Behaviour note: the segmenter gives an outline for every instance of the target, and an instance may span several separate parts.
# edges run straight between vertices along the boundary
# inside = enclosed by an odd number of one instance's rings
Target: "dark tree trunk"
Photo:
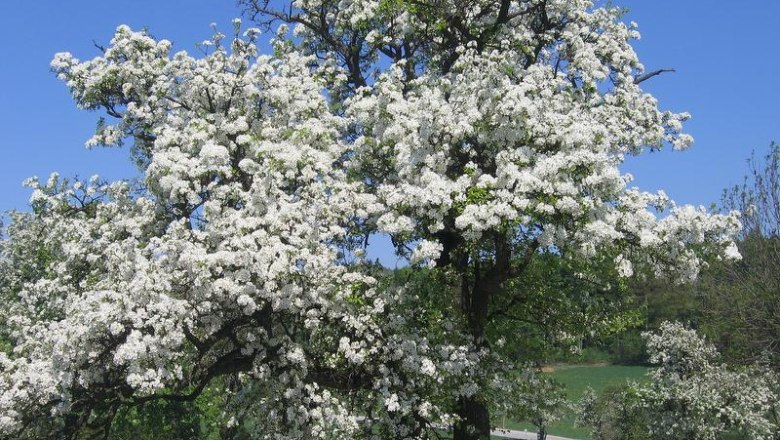
[[[468,325],[474,341],[474,345],[477,349],[484,348],[487,344],[485,332],[488,319],[489,303],[491,297],[499,287],[499,283],[494,282],[487,277],[480,277],[478,262],[475,268],[475,280],[473,288],[469,288],[466,277],[464,277],[463,287],[462,308],[467,318]],[[469,397],[461,397],[458,402],[457,414],[462,420],[455,426],[454,435],[454,440],[485,440],[490,439],[490,416],[488,407],[482,395],[479,393]],[[483,378],[474,378],[479,382]],[[478,389],[482,390],[484,387],[480,385]]]
[[[485,403],[479,400],[477,396],[467,397],[462,397],[458,403],[459,406],[457,415],[462,419],[455,427],[454,432],[454,440],[486,440],[490,439],[490,420],[489,411]]]
[[[454,261],[450,260],[450,251],[460,245],[462,241],[450,240],[445,256],[438,263],[453,265],[461,275],[461,308],[467,321],[468,329],[472,336],[475,349],[489,348],[486,333],[489,317],[490,300],[501,293],[503,283],[524,268],[535,252],[537,245],[535,241],[529,245],[523,260],[518,268],[513,268],[511,262],[512,253],[510,236],[499,233],[493,233],[494,257],[492,264],[483,272],[482,263],[478,256],[470,260],[469,255],[463,250],[453,252]],[[454,440],[481,440],[490,438],[490,415],[485,397],[480,391],[485,390],[484,378],[477,377],[478,391],[476,395],[460,398],[457,403],[456,413],[461,418],[454,428]],[[473,264],[473,272],[469,270],[470,263]]]

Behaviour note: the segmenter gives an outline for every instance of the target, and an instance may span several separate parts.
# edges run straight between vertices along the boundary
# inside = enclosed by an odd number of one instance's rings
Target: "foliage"
[[[773,143],[763,157],[752,156],[748,162],[749,173],[743,183],[725,191],[721,203],[722,210],[738,210],[745,225],[736,242],[743,259],[736,263],[724,263],[713,259],[697,282],[689,286],[679,286],[664,280],[635,282],[631,288],[646,311],[647,328],[653,328],[668,320],[685,322],[709,337],[729,363],[736,365],[748,365],[759,361],[767,362],[776,367],[780,364],[780,311],[777,306],[780,302],[780,239],[777,234],[780,227],[780,146]]]
[[[117,419],[113,422],[109,438],[118,440],[127,439],[150,440],[163,437],[173,439],[188,439],[207,438],[201,430],[200,422],[203,417],[192,405],[180,402],[162,402],[151,402],[147,405],[141,405],[136,407],[124,408],[116,415]]]
[[[749,172],[745,177],[743,183],[735,186],[724,191],[722,202],[724,209],[737,210],[742,213],[744,228],[741,234],[744,239],[751,236],[774,237],[780,237],[780,145],[772,142],[763,158],[757,159],[754,154],[748,161]]]
[[[733,363],[750,363],[762,359],[771,362],[775,367],[780,366],[780,145],[772,144],[762,161],[753,156],[749,162],[750,173],[742,184],[725,191],[722,204],[724,208],[740,210],[745,223],[738,245],[743,260],[737,265],[717,265],[708,277],[702,279],[701,292],[705,322],[704,329]]]
[[[629,329],[606,339],[605,349],[607,356],[609,362],[621,365],[647,365],[647,357],[640,331],[636,329]]]
[[[750,439],[774,439],[780,432],[780,427],[776,424],[778,394],[776,373],[758,366],[736,370],[717,364],[718,353],[713,345],[678,323],[664,323],[658,334],[646,334],[650,361],[659,365],[651,374],[652,380],[649,388],[637,390],[644,405],[649,411],[650,431],[655,438],[679,437],[700,440],[716,439],[719,435],[732,429],[739,430]]]
[[[590,387],[580,399],[576,423],[580,426],[584,426],[589,428],[593,440],[644,440],[650,438],[646,428],[646,417],[638,397],[628,385],[609,387],[599,395]]]
[[[568,409],[568,402],[564,386],[548,375],[544,375],[539,371],[529,370],[516,379],[515,390],[504,403],[504,408],[499,412],[517,421],[527,421],[533,424],[536,428],[539,440],[545,440],[551,424],[560,419]]]
[[[650,361],[658,365],[650,374],[650,381],[647,385],[635,384],[629,387],[610,391],[598,396],[591,392],[581,400],[578,421],[589,427],[595,439],[642,438],[655,439],[680,438],[695,440],[712,440],[729,438],[735,434],[751,439],[777,439],[780,433],[778,398],[780,394],[777,372],[762,365],[734,368],[718,363],[718,354],[714,346],[680,323],[663,323],[658,334],[645,333]]]
[[[623,333],[627,329],[638,326],[640,317],[623,282],[598,282],[616,276],[603,267],[578,261],[572,261],[555,254],[538,255],[516,279],[507,282],[505,295],[496,298],[489,315],[490,321],[487,331],[489,340],[494,341],[494,349],[503,353],[506,358],[522,362],[548,363],[555,359],[583,360],[582,351],[583,341],[598,340]],[[584,277],[587,272],[591,278]]]

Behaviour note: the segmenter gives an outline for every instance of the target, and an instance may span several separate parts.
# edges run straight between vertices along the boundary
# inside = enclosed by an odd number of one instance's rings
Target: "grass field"
[[[628,381],[642,382],[647,380],[645,376],[648,370],[644,367],[604,365],[562,365],[553,367],[552,371],[548,373],[566,386],[568,397],[573,402],[578,401],[587,387],[593,388],[596,392],[600,392],[609,386],[624,384]],[[579,439],[590,439],[587,429],[574,427],[574,414],[569,414],[562,420],[552,425],[549,430],[550,434]],[[508,420],[504,423],[506,428],[535,431],[534,427],[527,423],[516,423]]]

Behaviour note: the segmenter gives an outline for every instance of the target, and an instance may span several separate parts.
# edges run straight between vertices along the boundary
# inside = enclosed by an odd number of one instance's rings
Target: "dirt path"
[[[491,431],[491,436],[502,438],[514,439],[531,440],[536,440],[537,436],[536,432],[502,429],[498,430]],[[547,440],[575,440],[569,438],[561,437],[547,434]]]

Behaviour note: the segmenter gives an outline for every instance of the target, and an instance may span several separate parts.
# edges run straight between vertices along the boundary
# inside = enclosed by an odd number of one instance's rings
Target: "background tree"
[[[764,365],[730,366],[719,363],[719,354],[713,345],[679,323],[664,322],[657,332],[644,334],[650,360],[656,367],[648,373],[650,381],[607,390],[599,397],[591,390],[584,395],[579,406],[578,423],[590,428],[593,437],[600,440],[681,438],[703,440],[743,438],[756,439],[776,439],[780,433],[777,402],[780,391],[777,373]]]
[[[537,440],[546,440],[550,424],[560,420],[569,408],[564,386],[550,377],[537,370],[527,370],[521,375],[516,376],[515,391],[510,398],[500,404],[504,407],[502,412],[514,420],[530,422],[537,429]]]
[[[719,354],[713,345],[681,324],[664,322],[657,332],[644,334],[650,361],[657,367],[649,372],[649,384],[634,384],[620,389],[606,390],[600,397],[591,392],[586,394],[580,403],[578,422],[591,428],[594,438],[603,440],[620,439],[655,439],[682,438],[696,440],[709,440],[739,438],[752,439],[777,439],[780,434],[778,399],[779,392],[777,372],[758,364],[733,368],[719,362]]]
[[[689,286],[680,286],[665,280],[643,280],[632,283],[631,290],[646,310],[647,329],[655,328],[668,319],[687,323],[709,337],[728,362],[737,365],[748,365],[760,360],[777,367],[779,362],[778,349],[780,345],[780,289],[780,242],[777,235],[780,227],[780,146],[772,144],[765,155],[748,159],[748,172],[743,183],[725,190],[720,205],[723,211],[735,210],[741,213],[744,228],[738,236],[737,245],[743,258],[739,263],[724,263],[713,259],[698,282]],[[635,338],[638,332],[634,332],[621,338]]]
[[[712,344],[697,335],[695,331],[686,329],[678,323],[664,323],[657,334],[646,334],[650,361],[659,366],[650,373],[652,383],[647,387],[638,389],[639,396],[648,413],[649,426],[652,438],[680,437],[701,440],[717,439],[730,431],[738,431],[747,438],[764,439],[777,439],[780,428],[777,424],[777,411],[778,391],[775,373],[758,366],[732,369],[718,363],[718,352]]]
[[[737,210],[742,213],[744,228],[740,235],[738,245],[744,260],[735,265],[717,265],[703,281],[700,286],[706,323],[703,329],[712,336],[724,354],[734,362],[746,364],[764,357],[776,366],[780,365],[780,146],[773,143],[762,158],[751,157],[748,162],[749,172],[742,184],[731,188],[724,192],[722,204],[724,210]]]
[[[487,332],[491,341],[496,341],[492,349],[502,353],[503,357],[521,362],[543,364],[560,359],[576,358],[587,344],[606,340],[642,324],[642,315],[633,298],[626,282],[615,273],[614,267],[589,263],[585,261],[567,259],[558,254],[548,253],[536,256],[521,275],[506,283],[507,294],[495,298],[496,303],[491,307]]]

